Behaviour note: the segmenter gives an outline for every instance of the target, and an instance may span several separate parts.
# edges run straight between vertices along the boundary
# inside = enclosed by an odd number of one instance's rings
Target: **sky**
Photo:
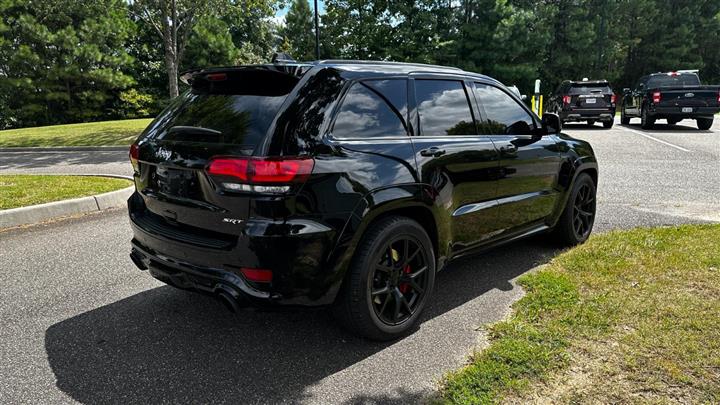
[[[285,16],[289,9],[290,5],[289,4],[284,8],[279,10],[276,14],[274,20],[278,23],[284,24],[285,20]],[[318,0],[319,13],[322,14],[324,13],[324,0]],[[308,0],[310,7],[311,11],[313,11],[314,5],[313,0]]]

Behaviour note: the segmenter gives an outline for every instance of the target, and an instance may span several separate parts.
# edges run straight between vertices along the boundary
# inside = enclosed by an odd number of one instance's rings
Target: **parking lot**
[[[99,214],[0,233],[0,311],[3,327],[0,331],[0,403],[84,402],[88,403],[169,402],[298,403],[414,402],[434,391],[443,373],[461,366],[471,352],[485,343],[483,326],[507,316],[511,304],[523,294],[514,281],[520,275],[549,260],[558,252],[541,238],[518,243],[455,264],[438,276],[436,294],[417,332],[394,343],[374,343],[361,340],[340,329],[324,311],[246,312],[232,316],[219,302],[168,287],[137,270],[128,258],[130,231],[124,209]],[[638,123],[606,129],[568,123],[564,132],[591,142],[598,156],[600,171],[596,231],[695,222],[720,221],[720,116],[710,131],[699,131],[691,120],[668,126],[661,120],[653,130],[641,130]],[[0,156],[0,172],[130,172],[126,152],[105,152],[86,157],[73,153],[17,153]]]

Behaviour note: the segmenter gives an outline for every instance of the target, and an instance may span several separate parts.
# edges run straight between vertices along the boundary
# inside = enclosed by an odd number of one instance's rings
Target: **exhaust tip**
[[[240,312],[241,307],[238,301],[237,297],[237,293],[233,291],[228,287],[222,285],[218,285],[215,289],[216,296],[230,312],[235,313]]]
[[[144,271],[149,269],[148,268],[145,264],[137,251],[134,250],[130,253],[130,257],[132,261],[139,269]]]

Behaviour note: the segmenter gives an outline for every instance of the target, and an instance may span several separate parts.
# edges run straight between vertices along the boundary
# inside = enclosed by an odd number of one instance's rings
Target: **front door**
[[[497,231],[496,219],[497,215],[495,203],[499,155],[489,136],[478,134],[473,109],[469,101],[469,88],[461,78],[435,78],[418,76],[414,78],[415,113],[420,136],[413,137],[416,160],[422,183],[429,185],[434,194],[436,209],[441,210],[439,216],[448,220],[441,225],[450,236],[451,250],[455,253],[471,248],[492,237]]]
[[[561,162],[556,140],[553,135],[546,135],[540,138],[532,136],[538,132],[539,122],[520,101],[501,88],[488,83],[474,83],[474,92],[483,115],[480,126],[481,133],[487,134],[493,141],[500,154],[500,164],[497,195],[498,211],[498,224],[502,226],[503,234],[510,234],[543,225],[545,219],[553,213],[559,197],[557,185]]]

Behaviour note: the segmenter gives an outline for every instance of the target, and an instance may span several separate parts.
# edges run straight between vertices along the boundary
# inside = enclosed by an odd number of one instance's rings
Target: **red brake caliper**
[[[398,287],[400,291],[404,294],[407,292],[410,286],[409,283],[400,283]],[[402,272],[405,274],[410,274],[411,272],[411,268],[409,264],[407,264],[403,267]]]

